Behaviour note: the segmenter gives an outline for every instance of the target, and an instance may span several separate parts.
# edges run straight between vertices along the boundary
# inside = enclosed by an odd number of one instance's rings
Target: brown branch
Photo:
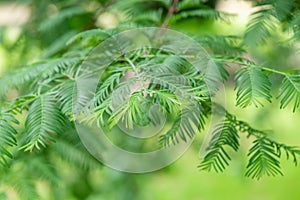
[[[171,17],[172,17],[174,13],[178,11],[177,9],[177,5],[179,2],[179,0],[173,0],[172,4],[169,8],[167,15],[164,21],[161,26],[161,28],[167,28],[169,25],[169,21]]]

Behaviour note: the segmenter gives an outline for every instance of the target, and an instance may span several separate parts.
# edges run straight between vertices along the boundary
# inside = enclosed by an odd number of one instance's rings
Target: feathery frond
[[[160,137],[160,142],[163,146],[167,146],[171,144],[175,145],[179,143],[180,141],[181,140],[185,142],[187,141],[187,137],[191,139],[193,136],[199,132],[204,129],[205,124],[206,120],[206,115],[203,111],[201,106],[199,106],[200,111],[199,109],[191,110],[185,109],[180,112],[180,113],[175,119],[171,127],[167,132],[167,133],[161,136]]]
[[[300,156],[300,149],[298,147],[292,146],[288,146],[283,144],[279,144],[274,142],[274,143],[276,147],[277,152],[280,158],[280,155],[281,157],[282,152],[285,153],[287,160],[291,158],[295,166],[297,166],[298,163],[297,156]]]
[[[207,150],[208,152],[203,159],[200,165],[198,166],[200,170],[204,170],[209,171],[213,170],[217,172],[221,172],[225,170],[225,169],[229,164],[229,162],[231,159],[228,152],[228,148],[233,150],[236,151],[239,149],[239,137],[237,133],[237,130],[235,126],[231,121],[225,120],[224,122],[219,124],[215,129],[214,131]]]
[[[13,147],[17,145],[16,135],[17,133],[16,129],[11,125],[12,123],[17,124],[19,123],[14,117],[13,115],[1,109],[0,116],[0,165],[4,166],[8,166],[9,165],[8,160],[13,158],[13,156],[11,152],[10,151],[9,147]]]
[[[248,24],[247,23],[247,28],[244,37],[244,42],[245,44],[250,46],[262,44],[266,41],[267,37],[269,37],[271,33],[271,30],[274,30],[276,26],[276,19],[273,14],[271,5],[263,5],[256,8],[259,10],[251,14],[251,18]]]
[[[176,96],[176,94],[171,93],[167,90],[155,90],[147,89],[146,92],[151,96],[153,96],[153,102],[158,104],[161,105],[163,110],[165,110],[165,112],[175,114],[179,112],[181,104],[179,100]]]
[[[280,164],[278,155],[275,150],[274,145],[274,144],[265,138],[263,137],[257,139],[253,142],[253,146],[249,151],[248,157],[249,156],[250,157],[249,162],[247,166],[247,170],[246,175],[248,177],[260,179],[263,175],[273,176],[278,175],[278,174],[283,175],[280,168]]]
[[[149,109],[149,106],[145,107],[146,104],[150,105],[149,104],[149,100],[146,99],[141,92],[134,92],[134,93],[129,96],[131,97],[126,98],[124,102],[112,111],[112,113],[108,120],[109,128],[111,129],[120,121],[124,122],[125,123],[125,127],[129,129],[133,129],[134,125],[134,124],[139,125],[143,123],[145,123],[145,121],[149,121],[146,114]]]
[[[237,101],[236,105],[243,107],[243,108],[251,104],[252,104],[257,107],[259,106],[263,106],[262,100],[267,100],[265,101],[271,102],[271,96],[270,92],[271,88],[271,83],[269,80],[268,76],[261,70],[254,66],[251,65],[244,68],[241,68],[237,73],[235,77],[236,81],[236,85],[235,90],[237,90]]]
[[[120,82],[123,75],[123,73],[119,72],[121,73],[115,73],[108,77],[104,82],[100,83],[99,82],[100,86],[97,90],[95,96],[96,101],[99,106],[111,93]]]
[[[5,86],[1,88],[0,94],[5,94],[10,88],[15,87],[19,87],[29,83],[34,83],[38,82],[41,78],[46,79],[47,77],[51,77],[55,74],[61,73],[68,68],[70,68],[74,65],[78,63],[80,60],[80,58],[58,58],[60,59],[55,59],[34,64],[29,66],[30,67],[23,68],[17,72],[11,73],[6,75],[0,80],[0,84]]]
[[[278,98],[281,98],[280,104],[281,102],[280,108],[284,108],[288,106],[289,104],[293,104],[293,111],[294,113],[299,106],[300,104],[300,76],[298,75],[290,75],[286,74],[285,78],[283,79],[279,94],[278,93]]]
[[[26,136],[26,143],[21,147],[26,151],[31,151],[35,149],[39,150],[43,147],[50,143],[55,142],[55,137],[62,133],[62,129],[64,125],[64,121],[65,119],[58,106],[53,93],[44,94],[37,97],[29,108],[28,115],[25,122],[26,133],[25,138]]]
[[[282,174],[279,162],[283,154],[297,164],[300,151],[297,147],[285,145],[272,140],[267,133],[253,128],[245,122],[237,120],[235,116],[228,113],[227,109],[213,102],[218,93],[229,78],[227,86],[231,87],[231,75],[235,73],[237,106],[244,108],[252,104],[257,107],[271,101],[271,85],[269,75],[274,74],[284,76],[281,85],[272,84],[280,89],[278,96],[282,109],[292,105],[294,113],[300,104],[300,76],[293,71],[281,71],[278,63],[272,68],[255,64],[253,60],[264,60],[268,65],[274,50],[267,45],[279,37],[279,46],[284,45],[288,56],[297,46],[296,42],[300,37],[300,3],[293,0],[253,0],[254,9],[243,36],[230,30],[230,35],[224,35],[223,25],[217,31],[215,22],[221,23],[231,20],[230,15],[217,10],[216,1],[200,0],[176,0],[76,1],[41,1],[35,0],[30,4],[26,4],[31,16],[24,26],[19,28],[11,36],[9,31],[0,29],[0,40],[5,51],[10,56],[3,64],[10,63],[5,69],[11,69],[24,63],[30,63],[31,55],[40,55],[41,62],[12,70],[2,77],[0,81],[1,106],[5,106],[0,113],[0,164],[11,168],[0,168],[0,181],[9,186],[24,199],[40,199],[36,190],[36,181],[40,179],[53,187],[61,181],[60,172],[61,165],[71,164],[85,176],[87,171],[96,168],[100,164],[87,151],[75,131],[74,123],[81,122],[101,126],[115,131],[120,122],[128,129],[143,128],[150,124],[159,126],[163,115],[168,123],[160,133],[160,142],[164,146],[186,142],[204,129],[208,116],[215,114],[212,109],[220,109],[226,118],[214,129],[206,154],[199,166],[200,170],[222,172],[230,164],[231,152],[237,151],[240,146],[238,134],[246,134],[247,138],[254,139],[248,155],[249,160],[245,175],[252,178],[260,178],[264,175],[273,175]],[[112,49],[94,56],[101,61],[92,64],[91,54],[100,43],[111,37],[118,39],[117,35],[122,31],[145,27],[171,27],[178,31],[193,32],[186,35],[195,39],[193,45],[180,46],[180,49],[172,51],[176,44],[182,43],[181,37],[164,40],[165,29],[158,32],[154,37],[145,33],[148,43],[139,49],[134,49],[127,52],[118,52],[119,48],[131,48],[130,40],[122,40],[118,45],[106,46]],[[78,79],[93,71],[93,75],[104,69],[102,74],[95,78],[93,91],[85,90],[79,94]],[[111,58],[109,54],[116,52],[121,55],[105,67],[101,59]],[[104,21],[114,22],[110,29],[106,30],[98,27],[110,27],[105,25]],[[139,46],[143,40],[130,35],[129,39],[133,39]],[[191,22],[198,27],[190,29],[184,22]],[[73,110],[74,102],[84,110]],[[192,51],[197,45],[201,48],[201,52]],[[292,29],[294,33],[291,40],[287,40]],[[58,195],[55,199],[74,198],[70,196],[63,198]],[[292,59],[287,56],[287,68]],[[278,76],[270,76],[275,83]],[[16,125],[24,118],[25,124]],[[33,154],[26,151],[42,150]],[[66,162],[55,162],[57,157]],[[159,106],[159,113],[152,106]],[[24,169],[24,173],[19,173],[20,169]],[[152,39],[156,40],[152,46]],[[87,70],[86,64],[90,64]]]
[[[60,108],[62,113],[67,116],[71,116],[73,112],[73,97],[75,93],[76,81],[74,80],[69,80],[60,84],[57,88],[58,88],[55,92],[55,96],[57,100],[58,98],[58,103],[60,104]]]
[[[185,98],[190,98],[197,101],[202,101],[204,97],[195,94],[198,88],[194,88],[189,85],[189,80],[185,77],[182,75],[175,75],[172,73],[162,73],[158,74],[150,72],[142,74],[142,75],[145,79],[150,81],[151,84],[160,86],[160,89],[166,89],[172,92],[173,92],[180,97]]]

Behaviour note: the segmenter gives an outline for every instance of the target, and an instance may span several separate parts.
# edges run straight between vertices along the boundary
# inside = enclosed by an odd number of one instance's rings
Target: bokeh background
[[[159,171],[143,174],[130,174],[116,171],[104,166],[90,170],[79,169],[75,166],[69,165],[62,159],[54,158],[61,177],[55,189],[59,196],[55,195],[47,182],[40,180],[34,186],[43,199],[87,199],[108,200],[112,199],[175,200],[214,200],[218,199],[227,200],[278,200],[285,199],[296,200],[300,199],[300,167],[295,167],[289,162],[283,160],[282,168],[285,176],[273,177],[265,177],[260,180],[254,180],[244,177],[249,145],[243,138],[240,151],[234,155],[231,164],[224,173],[206,172],[200,172],[197,168],[201,143],[206,133],[202,132],[198,135],[189,149],[181,158],[171,165]],[[122,20],[122,12],[116,9],[112,9],[99,15],[90,22],[91,16],[96,12],[95,8],[100,5],[105,5],[106,1],[86,0],[77,1],[73,0],[22,0],[18,1],[10,0],[0,0],[0,76],[7,72],[12,71],[45,58],[59,56],[66,48],[65,42],[75,34],[90,27],[106,29],[112,28]],[[300,118],[299,112],[292,113],[289,109],[281,110],[277,101],[267,105],[263,108],[250,107],[245,109],[235,107],[235,95],[231,77],[226,84],[226,100],[227,108],[241,119],[246,121],[254,127],[264,130],[272,130],[272,137],[287,144],[300,146],[299,126]],[[170,28],[183,32],[200,36],[209,34],[232,35],[242,35],[245,30],[249,15],[252,11],[252,1],[232,0],[207,1],[207,5],[233,15],[228,22],[219,20],[192,18],[181,20],[170,25]],[[272,38],[262,47],[249,50],[248,54],[259,62],[276,69],[286,69],[290,67],[299,68],[300,61],[297,55],[298,51],[295,46],[287,48],[278,44],[278,40],[287,36],[279,34]],[[59,12],[59,10],[66,7],[75,7],[77,14],[57,22],[55,26],[50,29],[47,25],[47,19]],[[1,181],[0,192],[0,199],[23,199],[12,187],[7,185],[5,179]],[[12,99],[21,94],[20,91],[12,90],[7,94],[6,99]],[[13,178],[18,179],[23,172],[22,167],[14,170]],[[237,66],[230,66],[234,69]],[[29,173],[28,178],[32,177]]]

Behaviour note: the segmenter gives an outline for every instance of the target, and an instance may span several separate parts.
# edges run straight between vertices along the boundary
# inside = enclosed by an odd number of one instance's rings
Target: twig
[[[173,0],[173,2],[171,6],[170,6],[166,17],[164,21],[161,26],[161,28],[166,28],[168,27],[170,18],[172,17],[175,12],[177,12],[177,5],[179,1],[180,0]]]

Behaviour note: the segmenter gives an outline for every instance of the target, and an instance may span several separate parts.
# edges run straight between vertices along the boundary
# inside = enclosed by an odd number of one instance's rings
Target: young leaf
[[[214,170],[217,172],[221,172],[225,170],[225,169],[229,164],[229,162],[231,159],[227,151],[226,147],[228,147],[236,151],[239,149],[239,137],[237,133],[237,130],[235,126],[232,122],[225,120],[224,123],[220,123],[216,128],[214,131],[208,147],[208,153],[207,153],[198,167],[201,170],[209,171]]]
[[[237,101],[236,105],[241,107],[243,108],[247,106],[252,104],[256,106],[256,107],[261,106],[263,106],[262,101],[263,100],[267,100],[265,101],[271,102],[271,97],[272,97],[270,93],[271,87],[271,82],[270,82],[268,77],[264,72],[259,69],[255,67],[250,65],[250,66],[243,68],[240,69],[235,76],[236,84],[235,90],[237,90]]]
[[[186,142],[188,138],[186,137],[191,138],[198,132],[204,129],[205,122],[206,118],[206,115],[202,112],[202,110],[195,109],[197,110],[191,110],[185,109],[178,115],[174,122],[172,126],[168,131],[168,132],[160,137],[160,143],[164,146],[168,146],[172,142],[173,146],[179,143],[180,139]]]
[[[253,46],[261,44],[263,44],[268,36],[270,36],[270,31],[275,29],[276,23],[275,24],[276,21],[273,15],[272,10],[268,7],[260,6],[262,7],[258,7],[259,10],[255,12],[251,15],[251,19],[247,25],[247,28],[244,37],[244,42],[246,45]]]
[[[296,75],[289,75],[287,74],[283,80],[282,83],[280,90],[280,91],[277,98],[281,98],[280,104],[281,102],[280,108],[284,108],[288,105],[293,103],[293,111],[294,113],[299,106],[300,104],[300,76]]]
[[[248,156],[250,157],[249,162],[247,166],[246,176],[248,177],[260,179],[263,175],[273,176],[278,175],[278,174],[283,175],[280,168],[279,155],[276,153],[275,148],[273,143],[264,137],[256,139],[253,143],[253,147],[249,150],[249,152]]]
[[[54,97],[54,93],[48,93],[37,97],[30,107],[28,113],[25,123],[26,135],[26,139],[25,144],[20,148],[26,151],[31,151],[35,149],[39,150],[43,147],[52,142],[55,142],[55,136],[61,134],[64,124],[64,116],[61,112]]]
[[[13,158],[13,156],[8,147],[12,147],[17,145],[17,140],[15,134],[16,136],[17,132],[15,128],[10,124],[12,123],[16,124],[20,123],[14,118],[14,116],[2,110],[1,109],[0,116],[0,165],[4,166],[8,166],[9,165],[8,160]]]
[[[75,91],[76,84],[75,80],[70,80],[63,82],[60,86],[59,84],[58,90],[55,91],[55,96],[59,101],[61,110],[63,114],[67,116],[71,116],[73,109],[73,98]]]

